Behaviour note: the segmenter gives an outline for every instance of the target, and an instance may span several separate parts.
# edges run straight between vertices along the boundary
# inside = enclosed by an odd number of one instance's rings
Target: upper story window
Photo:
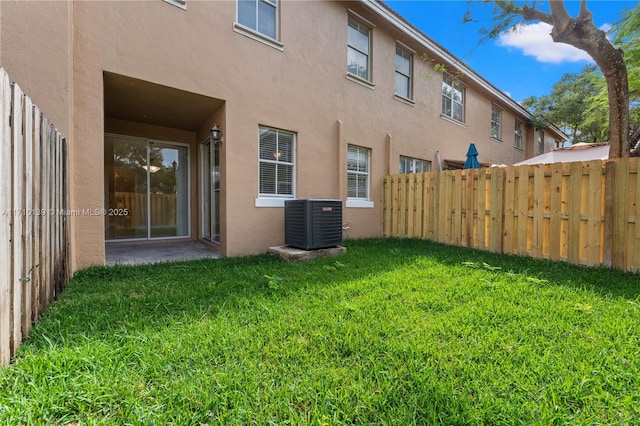
[[[408,157],[400,156],[400,160],[399,171],[400,174],[411,173],[419,173],[426,172],[431,170],[431,165],[429,161],[425,160]]]
[[[464,122],[464,112],[465,90],[461,83],[445,75],[443,79],[442,90],[442,115],[451,118],[460,122]]]
[[[291,132],[261,126],[259,129],[259,197],[266,197],[289,198],[294,198],[295,160],[295,134]]]
[[[540,130],[537,132],[536,151],[536,155],[539,155],[544,153],[544,130]]]
[[[522,131],[523,125],[521,121],[517,119],[515,120],[514,141],[514,147],[520,149],[522,149]]]
[[[237,23],[248,29],[272,40],[278,40],[278,0],[237,0]]]
[[[348,19],[348,58],[347,73],[369,82],[371,80],[370,63],[371,29],[354,18],[350,17]]]
[[[501,140],[501,121],[502,109],[493,103],[491,114],[491,137],[497,140]]]
[[[412,99],[412,55],[408,52],[400,47],[396,47],[395,66],[395,94],[406,99]]]

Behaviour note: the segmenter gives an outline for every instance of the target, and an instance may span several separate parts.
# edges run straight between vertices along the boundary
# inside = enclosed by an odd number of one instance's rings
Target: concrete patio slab
[[[205,245],[196,241],[181,242],[119,243],[110,243],[106,244],[106,265],[124,264],[129,265],[202,259],[211,259],[220,258],[221,256]]]

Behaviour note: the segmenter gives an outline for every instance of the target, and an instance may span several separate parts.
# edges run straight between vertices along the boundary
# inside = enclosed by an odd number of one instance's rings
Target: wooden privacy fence
[[[17,84],[12,84],[5,70],[0,67],[0,339],[0,365],[7,364],[23,339],[28,335],[31,325],[61,291],[69,276],[68,251],[68,179],[67,144],[61,135],[32,102],[29,97],[24,95]]]
[[[508,254],[522,255],[591,266],[602,265],[629,271],[640,271],[640,157],[603,162],[598,161],[433,172],[387,176],[383,181],[383,234],[387,236],[424,238],[444,243]]]
[[[147,227],[148,213],[150,211],[151,226],[158,225],[171,224],[175,225],[177,222],[177,194],[149,194],[148,199],[146,193],[123,192],[114,192],[114,204],[117,209],[128,209],[128,215],[124,217],[130,218],[132,227]]]

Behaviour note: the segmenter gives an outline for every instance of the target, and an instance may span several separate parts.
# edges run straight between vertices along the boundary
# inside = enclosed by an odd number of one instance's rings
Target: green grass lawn
[[[285,263],[268,256],[197,261],[150,266],[95,268],[77,273],[62,296],[41,319],[9,368],[0,369],[0,424],[149,424],[199,425],[204,424],[492,424],[638,424],[640,420],[640,276],[603,269],[592,269],[444,246],[424,241],[394,239],[349,241],[346,255],[304,263]]]

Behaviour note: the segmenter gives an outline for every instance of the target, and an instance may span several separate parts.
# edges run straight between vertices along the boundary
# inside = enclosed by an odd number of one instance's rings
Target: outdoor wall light
[[[211,129],[211,138],[215,144],[223,142],[222,141],[222,132],[216,123]]]

